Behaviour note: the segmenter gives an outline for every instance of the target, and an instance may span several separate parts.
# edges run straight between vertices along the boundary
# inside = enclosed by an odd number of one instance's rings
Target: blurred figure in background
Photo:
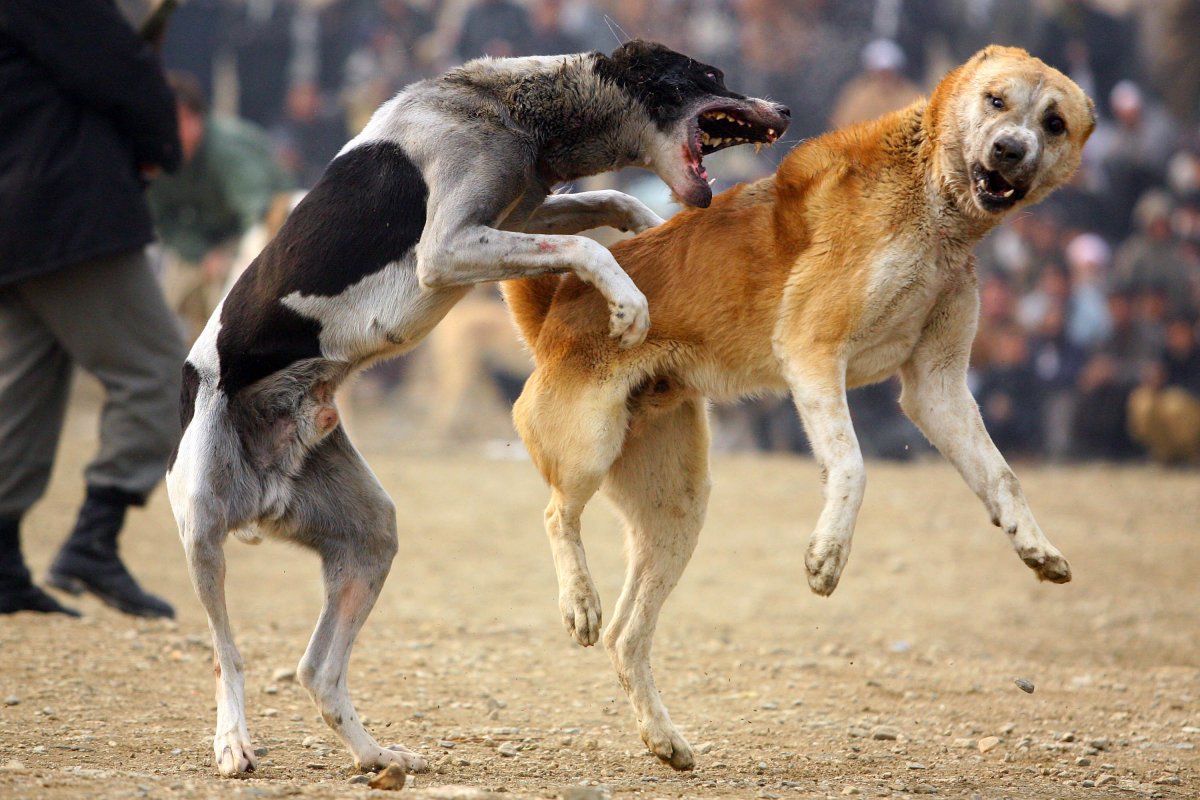
[[[479,0],[469,8],[463,21],[455,50],[460,60],[465,61],[482,56],[509,57],[528,54],[527,41],[530,31],[530,19],[525,7],[510,0]]]
[[[0,614],[26,610],[79,615],[33,585],[19,546],[21,520],[47,487],[65,414],[73,370],[76,364],[100,380],[106,395],[99,428],[100,451],[85,470],[86,497],[73,530],[49,568],[47,583],[75,595],[88,590],[119,611],[146,617],[173,617],[172,606],[140,588],[119,557],[117,543],[129,506],[141,506],[164,473],[169,452],[177,441],[180,367],[185,354],[179,331],[143,251],[154,235],[143,191],[144,180],[161,169],[175,169],[181,160],[174,99],[154,50],[139,38],[109,0],[9,0],[0,14],[0,279],[0,477]]]
[[[1161,362],[1151,369],[1142,385],[1133,392],[1129,402],[1129,426],[1134,439],[1146,446],[1154,460],[1170,464],[1186,462],[1200,457],[1200,349],[1197,345],[1195,316],[1177,316],[1168,322]]]
[[[975,395],[986,427],[996,445],[1006,456],[1033,455],[1039,451],[1041,412],[1038,379],[1030,364],[1026,337],[1017,325],[1008,324],[996,331],[990,350],[989,366],[982,372]]]
[[[184,166],[175,174],[156,181],[149,191],[149,201],[164,250],[162,281],[170,305],[183,321],[191,341],[197,337],[220,300],[227,276],[237,255],[241,236],[265,218],[278,196],[291,188],[291,180],[275,161],[269,136],[250,122],[211,116],[198,81],[185,74],[173,74],[169,80],[175,95]]]
[[[323,173],[326,167],[350,138],[344,113],[333,97],[323,92],[314,81],[302,81],[291,86],[287,93],[284,116],[270,131],[279,161],[289,173],[295,176],[302,188],[312,188]]]
[[[876,39],[868,44],[862,51],[863,72],[852,80],[843,88],[836,101],[830,121],[831,128],[841,128],[857,123],[875,119],[885,114],[905,107],[921,95],[919,87],[903,75],[906,62],[906,55],[895,42],[887,39]]]

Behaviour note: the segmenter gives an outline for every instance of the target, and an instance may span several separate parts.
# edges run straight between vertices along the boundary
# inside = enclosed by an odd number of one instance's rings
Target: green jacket
[[[229,118],[209,118],[204,137],[196,154],[174,174],[161,176],[152,182],[148,196],[157,231],[163,243],[186,261],[197,263],[213,248],[233,241],[262,220],[276,194],[291,190],[294,182],[274,158],[270,139],[265,132],[248,122]]]

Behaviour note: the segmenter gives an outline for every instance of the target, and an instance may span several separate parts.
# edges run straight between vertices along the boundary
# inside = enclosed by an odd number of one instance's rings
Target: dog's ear
[[[1095,128],[1097,120],[1094,101],[1089,97],[1085,97],[1089,114],[1089,127],[1085,134],[1085,140],[1091,135]]]

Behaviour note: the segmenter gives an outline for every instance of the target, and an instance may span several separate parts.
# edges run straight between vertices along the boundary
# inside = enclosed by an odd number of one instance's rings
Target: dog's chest
[[[875,382],[893,374],[910,356],[939,297],[967,265],[968,254],[964,252],[948,252],[936,246],[917,248],[899,248],[883,253],[871,273],[861,322],[848,344],[847,383],[852,386]]]

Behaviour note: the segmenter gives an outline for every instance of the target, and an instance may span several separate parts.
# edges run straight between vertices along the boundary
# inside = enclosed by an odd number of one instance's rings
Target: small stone
[[[306,764],[306,768],[313,770],[323,770],[327,768],[326,764],[318,762],[310,762]]]
[[[302,740],[302,746],[306,748],[314,748],[323,746],[323,742],[319,737],[310,735],[306,737]]]
[[[406,782],[406,774],[403,768],[396,764],[389,764],[386,768],[368,781],[368,786],[372,789],[395,791],[403,788]]]
[[[976,746],[976,742],[974,739],[966,738],[956,738],[953,742],[953,747],[960,749],[972,749]]]
[[[995,736],[989,736],[980,739],[977,743],[977,748],[981,754],[986,754],[998,746],[1001,740]]]
[[[855,726],[850,726],[847,731],[848,735],[853,738],[866,738],[871,734],[867,729]]]
[[[456,742],[448,740],[442,740],[438,742],[438,746],[447,749],[452,749],[456,746]]]
[[[171,750],[171,754],[176,756],[181,755],[183,751],[182,750],[181,748],[174,748]]]
[[[1181,785],[1182,782],[1178,775],[1165,775],[1154,781],[1154,784],[1159,785],[1169,785],[1176,786]]]
[[[367,784],[372,779],[373,775],[361,774],[351,777],[347,782],[351,784]]]
[[[269,751],[268,747],[263,746],[259,746],[254,749],[254,755],[258,757],[262,757],[267,755]]]
[[[1116,783],[1118,779],[1115,775],[1110,774],[1100,777],[1095,784],[1099,787],[1110,785]]]
[[[1076,735],[1072,732],[1065,732],[1058,737],[1058,741],[1066,743],[1072,743],[1076,741]]]
[[[906,768],[912,770],[922,770],[927,769],[925,765],[919,762],[906,762]]]
[[[1079,757],[1075,759],[1075,765],[1083,767],[1090,766],[1091,764],[1091,759],[1086,757]]]
[[[1023,691],[1027,693],[1032,693],[1036,690],[1034,684],[1030,681],[1024,678],[1018,678],[1014,680],[1015,685]]]
[[[506,757],[515,757],[519,754],[516,745],[511,742],[503,742],[497,749],[500,755]]]
[[[571,786],[563,790],[560,795],[561,800],[608,800],[608,796],[602,789],[589,786]]]
[[[916,794],[931,795],[937,793],[937,790],[933,785],[922,783],[918,783],[913,788],[913,793]]]
[[[1110,740],[1107,738],[1100,737],[1102,738],[1093,738],[1087,743],[1093,748],[1100,751],[1106,751],[1111,745]]]
[[[278,687],[273,685],[269,685],[263,688],[263,693],[270,695],[274,695],[278,693]]]
[[[36,745],[30,751],[36,754],[43,754],[47,752],[46,746],[42,745]]]
[[[1084,779],[1086,780],[1081,781],[1080,785],[1085,788],[1091,788],[1095,786],[1095,781],[1088,779]]]
[[[9,706],[13,706],[18,705],[21,701],[20,697],[16,695],[11,695],[6,697],[4,701],[5,705]]]
[[[893,741],[899,738],[899,731],[895,727],[884,725],[877,725],[871,731],[871,738],[875,740]]]
[[[278,709],[274,708],[266,708],[262,710],[261,715],[264,717],[270,718],[277,717],[280,713]]]
[[[705,755],[711,752],[714,747],[713,743],[709,742],[699,744],[695,749],[695,752],[700,755]]]
[[[853,786],[846,786],[841,790],[841,795],[846,796],[852,796],[861,794],[861,790],[857,787]]]
[[[756,768],[759,771],[764,771],[768,769],[768,765],[765,761],[761,761],[757,763]]]
[[[22,770],[26,767],[22,762],[16,759],[11,759],[5,763],[3,767],[4,770],[17,771]]]
[[[290,682],[294,680],[296,676],[296,672],[294,668],[278,668],[272,672],[272,681],[277,682]]]
[[[42,714],[48,717],[55,717],[57,712],[51,707],[46,707],[41,710],[41,714]]]
[[[1006,724],[1000,728],[1000,733],[1007,735],[1011,734],[1015,731],[1016,724],[1011,722]]]

